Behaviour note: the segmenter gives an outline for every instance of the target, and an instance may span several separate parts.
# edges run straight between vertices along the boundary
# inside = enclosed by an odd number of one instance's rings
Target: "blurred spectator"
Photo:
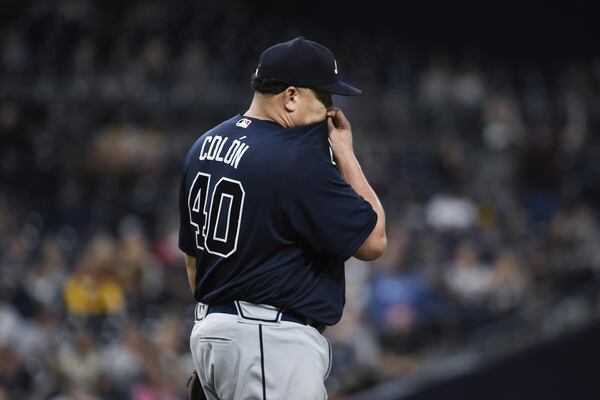
[[[421,101],[426,107],[439,112],[448,102],[451,91],[451,75],[449,61],[446,55],[439,53],[434,54],[427,68],[421,73],[418,95]]]
[[[114,264],[114,242],[108,237],[99,235],[91,242],[72,275],[66,281],[64,291],[66,306],[69,312],[78,316],[99,316],[122,311],[125,306],[125,299],[123,290],[115,277]]]
[[[42,255],[39,264],[36,269],[32,270],[25,283],[29,296],[46,307],[51,308],[56,308],[60,299],[62,290],[62,286],[65,279],[66,261],[63,251],[55,238],[48,238],[43,242]]]
[[[495,260],[492,266],[491,293],[490,294],[490,308],[493,312],[497,313],[515,310],[517,307],[521,305],[526,295],[528,284],[527,278],[523,272],[522,267],[518,262],[517,257],[511,251],[502,251]]]
[[[143,374],[144,356],[147,344],[144,339],[138,327],[132,324],[125,327],[115,341],[103,347],[100,353],[103,369],[112,383],[117,387],[122,397],[126,397],[128,389],[137,381],[141,379]]]
[[[522,123],[520,120],[518,112],[515,108],[514,102],[506,96],[499,96],[495,95],[488,98],[484,103],[483,117],[484,121],[484,128],[482,132],[482,142],[489,151],[499,152],[506,150],[522,141],[523,131]]]
[[[130,398],[133,400],[176,400],[181,398],[181,393],[178,392],[173,381],[169,380],[169,375],[166,375],[159,365],[154,362],[150,362],[146,367],[146,375],[145,380],[141,383],[137,384],[132,387]]]
[[[493,277],[493,270],[488,266],[481,262],[473,244],[466,242],[462,242],[456,249],[454,258],[451,262],[445,274],[445,279],[448,287],[453,295],[457,297],[462,304],[469,308],[476,310],[484,306],[491,292]]]
[[[465,60],[454,80],[452,91],[452,95],[455,102],[457,102],[460,107],[470,111],[476,110],[481,107],[481,104],[485,94],[485,86],[482,75],[477,65],[472,62]]]
[[[450,194],[438,194],[431,198],[426,207],[425,214],[427,223],[432,227],[439,230],[456,229],[466,229],[472,226],[476,222],[477,210],[471,199],[461,197],[457,197]]]
[[[463,144],[456,138],[447,137],[440,141],[439,155],[435,165],[440,181],[440,190],[430,198],[425,206],[425,219],[427,224],[437,230],[463,230],[469,228],[475,223],[477,210],[471,199],[464,195],[463,191],[465,176],[465,157]]]
[[[380,380],[380,374],[379,365],[381,357],[381,353],[378,342],[368,328],[367,322],[355,308],[346,306],[344,310],[344,315],[338,324],[327,329],[326,334],[332,346],[332,364],[327,386],[331,395],[355,392]]]
[[[0,302],[0,346],[9,346],[18,341],[19,334],[21,326],[23,323],[22,319],[16,308],[9,303]]]
[[[59,351],[58,356],[58,367],[60,372],[66,379],[69,384],[82,389],[88,389],[93,387],[102,372],[102,367],[101,360],[96,348],[94,339],[91,333],[85,330],[83,330],[77,333],[74,343],[65,343]]]
[[[531,219],[535,222],[547,222],[559,205],[559,197],[561,186],[561,173],[558,158],[556,140],[549,126],[541,126],[534,132],[521,156],[520,165],[520,182],[524,202],[529,212]]]
[[[415,350],[424,344],[430,337],[425,333],[435,325],[440,313],[444,308],[443,300],[433,287],[421,265],[416,258],[415,243],[410,240],[411,236],[405,231],[400,231],[398,235],[392,236],[388,248],[388,254],[378,265],[378,269],[371,280],[371,296],[369,306],[369,316],[378,332],[383,345],[389,350],[399,353],[407,353]]]
[[[181,385],[176,385],[176,382],[185,382],[188,378],[193,367],[190,356],[187,351],[186,339],[188,338],[187,332],[183,333],[180,319],[171,316],[167,316],[160,321],[155,331],[154,340],[154,345],[157,350],[158,362],[162,370],[162,374],[166,381],[170,383],[174,390],[182,389]]]
[[[156,301],[162,293],[164,282],[163,271],[154,256],[150,251],[146,238],[144,237],[141,224],[137,220],[130,217],[125,219],[121,223],[121,231],[119,240],[117,244],[114,269],[116,278],[123,289],[126,297],[133,300],[137,299],[141,302],[149,302]],[[143,304],[135,304],[136,307],[143,307]],[[130,301],[130,306],[134,307],[133,301]]]
[[[4,388],[4,394],[10,398],[26,398],[28,393],[30,393],[33,387],[33,378],[26,368],[22,359],[9,347],[4,347],[0,346],[0,359],[3,361],[0,364],[0,393],[2,393],[2,388]]]

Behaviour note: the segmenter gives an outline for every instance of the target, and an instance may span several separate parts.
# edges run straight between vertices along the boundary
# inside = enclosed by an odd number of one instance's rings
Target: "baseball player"
[[[196,141],[186,156],[180,194],[180,226],[179,247],[185,253],[188,278],[197,303],[190,343],[193,360],[204,393],[208,399],[327,399],[324,382],[331,366],[331,347],[320,331],[340,320],[345,299],[344,261],[353,256],[363,260],[375,260],[386,248],[385,217],[381,204],[363,174],[353,151],[351,126],[341,109],[332,106],[331,94],[350,96],[360,94],[360,90],[338,79],[338,65],[331,51],[318,43],[300,37],[275,45],[263,51],[251,82],[255,92],[249,109],[206,132]]]

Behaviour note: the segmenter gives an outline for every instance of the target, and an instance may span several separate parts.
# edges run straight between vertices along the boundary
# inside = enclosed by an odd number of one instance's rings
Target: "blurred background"
[[[430,1],[392,6],[384,2],[312,4],[308,2],[19,0],[1,2],[0,12],[0,399],[114,399],[159,400],[182,399],[191,367],[188,341],[194,306],[177,243],[179,173],[186,150],[206,129],[248,108],[252,94],[248,81],[261,52],[270,45],[302,35],[332,48],[342,76],[364,89],[358,98],[334,98],[353,122],[355,147],[365,172],[383,202],[388,218],[389,249],[382,259],[368,264],[352,259],[347,264],[347,302],[342,322],[324,332],[333,344],[333,369],[326,383],[331,399],[575,399],[600,398],[597,361],[600,356],[600,55],[595,15],[583,2],[537,3],[495,2],[478,5],[440,4]]]

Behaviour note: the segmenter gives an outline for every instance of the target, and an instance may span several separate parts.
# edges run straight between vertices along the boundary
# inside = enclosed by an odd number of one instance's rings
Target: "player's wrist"
[[[342,175],[346,180],[350,176],[355,174],[361,171],[360,166],[356,157],[356,156],[352,150],[351,150],[344,154],[340,154],[339,157],[336,154],[337,165]]]
[[[339,158],[355,157],[354,153],[353,144],[351,140],[336,140],[330,137],[331,142],[333,151],[335,156]]]

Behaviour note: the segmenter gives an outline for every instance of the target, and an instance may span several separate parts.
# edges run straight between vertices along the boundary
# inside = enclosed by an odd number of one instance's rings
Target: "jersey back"
[[[326,122],[294,128],[284,128],[273,122],[238,115],[207,132],[198,139],[186,156],[180,194],[180,223],[179,248],[196,259],[195,299],[206,304],[216,304],[239,300],[260,304],[268,304],[299,313],[312,320],[329,325],[336,323],[342,315],[345,288],[344,261],[354,254],[375,227],[377,216],[371,206],[344,181],[335,164],[328,140]]]

